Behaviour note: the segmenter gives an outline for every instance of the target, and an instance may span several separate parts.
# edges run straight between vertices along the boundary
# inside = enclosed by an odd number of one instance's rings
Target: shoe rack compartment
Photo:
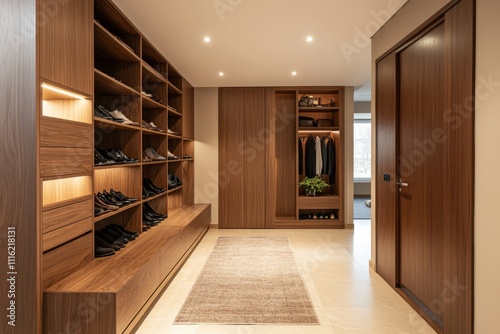
[[[142,144],[143,146],[142,151],[146,150],[148,148],[152,148],[160,155],[166,158],[167,158],[167,152],[168,148],[167,137],[165,136],[143,136]],[[145,164],[158,163],[165,163],[168,161],[166,160],[154,160],[156,161],[148,162],[144,162]],[[145,153],[141,153],[143,158]]]
[[[168,140],[168,149],[169,151],[180,159],[182,159],[183,153],[183,143],[182,139],[170,137]]]
[[[139,233],[142,233],[142,214],[141,207],[140,202],[133,203],[120,209],[116,211],[104,214],[95,218],[95,222],[94,226],[97,231],[101,230],[107,225],[111,224],[115,224],[120,225],[126,228],[127,230]],[[127,245],[127,247],[133,247],[133,242],[131,245]]]
[[[87,199],[59,207],[56,207],[49,210],[44,210],[42,214],[43,251],[46,251],[62,244],[92,230],[93,199],[87,195]]]
[[[183,171],[182,165],[181,161],[177,161],[173,162],[171,160],[168,164],[169,173],[177,175],[180,179],[183,185],[168,191],[169,195],[168,196],[168,210],[172,209],[181,208],[184,206],[183,199],[183,192],[182,190],[184,186]]]
[[[61,280],[72,273],[74,271],[91,261],[93,257],[93,237],[91,232],[87,234],[51,251],[47,252],[42,255],[42,280],[43,290],[45,290],[53,284]]]
[[[143,178],[147,178],[151,180],[156,187],[167,189],[168,187],[168,169],[167,164],[157,164],[155,165],[147,165],[143,166]],[[155,196],[143,200],[148,201],[154,198],[160,197],[164,196],[167,192],[165,192]],[[162,212],[166,214],[166,207],[164,207]]]
[[[131,158],[140,159],[142,155],[140,148],[140,142],[141,136],[140,131],[117,130],[112,128],[108,129],[100,127],[95,129],[95,147],[101,149],[120,149],[127,157]],[[99,167],[97,168],[113,168],[127,166],[127,164],[119,164],[119,165]]]
[[[117,110],[121,112],[128,118],[132,121],[136,122],[140,125],[128,125],[111,121],[113,123],[117,125],[118,127],[123,125],[137,129],[140,129],[141,119],[141,114],[140,99],[138,95],[107,95],[101,94],[103,95],[95,95],[95,106],[101,105],[109,111],[111,112]]]
[[[168,66],[168,80],[171,84],[172,87],[179,95],[182,94],[182,88],[183,84],[182,81],[182,77],[178,71],[170,64]]]
[[[165,114],[167,113],[165,109],[152,109],[143,107],[142,119],[148,123],[152,122],[159,128],[163,130],[167,131],[168,127],[168,119]],[[168,134],[165,132],[161,132],[145,129],[147,128],[142,128],[143,134],[148,135],[156,135],[165,136]]]
[[[177,114],[182,114],[182,95],[180,91],[175,87],[171,84],[169,84],[168,87],[168,105],[176,109]]]
[[[193,140],[185,139],[183,141],[183,157],[184,155],[188,155],[192,158],[188,158],[184,160],[194,160],[194,142]]]
[[[143,63],[145,67],[149,67],[148,71],[155,72],[163,78],[165,83],[167,80],[167,61],[163,58],[161,54],[147,39],[143,37],[142,42],[142,55]]]
[[[141,183],[142,185],[141,166],[126,167],[126,165],[121,165],[121,167],[115,168],[100,169],[95,171],[93,193],[101,192],[105,190],[109,191],[111,189],[122,192],[125,195],[129,197],[140,199],[142,198],[142,190]],[[133,203],[123,208],[128,208],[134,205]]]
[[[136,62],[140,60],[135,50],[140,43],[140,35],[114,35],[107,26],[101,24],[101,21],[94,21],[94,38],[96,47],[95,48],[95,57],[102,59],[113,59],[124,62]]]
[[[166,103],[167,99],[166,79],[157,72],[147,64],[143,62],[142,79],[142,91],[151,94],[155,98],[163,100],[160,103],[164,105]]]

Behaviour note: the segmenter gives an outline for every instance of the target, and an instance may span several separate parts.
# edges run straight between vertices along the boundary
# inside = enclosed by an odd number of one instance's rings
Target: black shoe
[[[110,226],[111,226],[118,229],[124,233],[131,235],[135,238],[139,237],[140,235],[139,233],[133,232],[126,229],[122,226],[117,224],[110,224]]]
[[[123,235],[123,234],[107,228],[105,228],[99,232],[103,233],[113,240],[121,242],[126,245],[127,244],[129,243],[129,239],[124,236]]]
[[[139,199],[129,197],[125,195],[119,191],[115,191],[112,189],[110,189],[110,194],[111,194],[120,201],[128,201],[131,203],[137,202],[138,200]]]
[[[97,117],[102,118],[107,120],[111,120],[114,119],[110,116],[112,115],[107,115],[103,114],[99,108],[95,107],[94,110],[94,116]]]
[[[115,240],[115,239],[106,234],[101,231],[97,231],[96,230],[95,235],[100,237],[103,240],[109,244],[123,248],[125,247],[125,244],[123,242]]]
[[[135,233],[128,233],[124,232],[116,226],[108,225],[106,228],[115,232],[123,237],[127,238],[130,241],[132,241],[136,239]]]
[[[157,194],[167,191],[165,190],[167,189],[158,187],[149,179],[147,178],[144,178],[143,181],[143,186],[145,186],[147,190],[148,190]]]
[[[106,241],[102,239],[97,235],[94,236],[95,240],[95,245],[102,248],[110,248],[114,250],[114,251],[118,251],[122,248],[119,246],[107,243]]]
[[[168,217],[168,215],[164,214],[157,213],[157,212],[150,207],[149,203],[144,203],[143,206],[143,211],[148,212],[149,214],[162,220]]]
[[[102,105],[98,105],[97,107],[101,114],[107,117],[109,117],[115,122],[120,123],[122,123],[126,120],[116,118],[111,115],[108,110],[103,107]]]
[[[111,248],[104,248],[97,246],[95,248],[95,257],[103,257],[110,256],[115,254],[115,251]]]
[[[116,163],[116,161],[107,158],[103,156],[95,148],[94,150],[94,162],[95,166],[100,166],[111,165]]]

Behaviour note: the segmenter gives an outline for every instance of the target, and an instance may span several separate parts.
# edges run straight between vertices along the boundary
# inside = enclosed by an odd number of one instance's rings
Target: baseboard
[[[347,229],[354,229],[354,226],[356,225],[352,224],[345,224],[344,228]]]
[[[371,260],[369,260],[369,267],[371,271],[376,272],[376,264]]]

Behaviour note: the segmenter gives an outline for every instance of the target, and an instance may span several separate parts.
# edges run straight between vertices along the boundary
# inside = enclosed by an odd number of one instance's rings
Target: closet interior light
[[[207,36],[206,35],[203,39],[204,42],[207,43],[211,42],[211,38]]]
[[[76,99],[85,100],[85,98],[84,96],[79,94],[73,93],[69,91],[53,86],[46,83],[42,83],[42,88],[71,97]]]

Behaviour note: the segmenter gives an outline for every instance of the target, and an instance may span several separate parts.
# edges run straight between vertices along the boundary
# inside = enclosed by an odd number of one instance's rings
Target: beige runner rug
[[[176,319],[174,324],[286,324],[290,325],[301,324],[319,324],[312,304],[299,272],[287,237],[219,237],[216,245]]]

